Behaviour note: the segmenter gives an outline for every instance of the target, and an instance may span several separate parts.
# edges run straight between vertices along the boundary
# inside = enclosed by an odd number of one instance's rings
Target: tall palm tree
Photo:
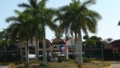
[[[31,11],[31,14],[34,18],[35,16],[35,21],[33,23],[34,27],[36,27],[36,30],[41,29],[42,30],[42,34],[43,48],[43,64],[46,64],[47,63],[46,48],[46,39],[45,41],[46,37],[45,32],[45,27],[47,26],[51,28],[53,30],[54,27],[55,29],[55,26],[53,22],[52,21],[53,15],[55,11],[52,9],[46,8],[46,0],[42,0],[38,2],[36,1],[38,0],[29,0],[29,3],[31,4],[28,4],[24,3],[18,5],[21,7],[25,7],[30,13]],[[36,35],[38,35],[37,33]]]
[[[32,9],[30,12],[32,12],[32,14],[35,18],[36,15],[38,15],[38,11],[40,10],[37,10],[41,7],[40,3],[41,2],[37,3],[37,0],[29,0],[29,4],[24,3],[17,5],[20,7],[21,7],[25,8],[29,10]],[[39,34],[37,34],[39,29],[37,29],[39,28],[35,26],[39,25],[35,23],[37,23],[36,19],[33,23],[34,23],[34,26],[31,28],[35,30],[33,30],[34,32],[32,33],[35,33],[36,41],[35,51],[36,57],[36,61],[39,61],[39,51],[38,38],[37,39],[38,35]],[[32,25],[33,25],[33,24],[32,23]]]
[[[62,24],[61,23],[61,27],[67,30],[69,29],[75,32],[77,37],[77,49],[78,47],[77,51],[80,52],[82,52],[82,36],[81,31],[82,31],[86,34],[88,30],[93,33],[96,33],[97,29],[97,21],[101,19],[101,18],[100,14],[95,11],[88,9],[88,6],[96,3],[95,2],[94,0],[89,0],[85,1],[82,3],[78,0],[72,0],[72,1],[69,5],[61,7],[59,10],[60,11],[63,13],[63,17],[62,19],[64,20]],[[82,53],[78,55],[78,61],[77,61],[80,65],[82,62]]]
[[[8,30],[10,32],[11,36],[11,38],[16,40],[17,37],[19,37],[19,40],[22,41],[26,40],[25,46],[26,60],[26,65],[24,66],[28,67],[29,65],[29,55],[28,57],[29,53],[29,47],[28,43],[30,42],[28,42],[32,35],[31,34],[31,28],[30,30],[31,25],[30,27],[31,18],[27,13],[18,11],[19,10],[15,10],[15,12],[16,12],[18,16],[12,16],[7,18],[6,21],[9,22],[13,22],[9,25]]]

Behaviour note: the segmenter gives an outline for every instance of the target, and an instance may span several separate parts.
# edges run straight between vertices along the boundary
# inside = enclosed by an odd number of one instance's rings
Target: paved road
[[[120,68],[120,61],[113,61],[111,62],[113,66],[113,68]]]
[[[8,65],[0,65],[0,68],[8,68]]]

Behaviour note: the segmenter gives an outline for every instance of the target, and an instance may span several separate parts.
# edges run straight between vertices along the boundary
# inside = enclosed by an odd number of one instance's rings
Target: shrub
[[[30,63],[31,64],[35,63],[35,60],[31,60]]]
[[[58,61],[60,64],[63,60],[63,58],[59,58]]]
[[[71,59],[66,59],[67,62],[73,63],[75,61]]]
[[[41,63],[40,66],[47,66],[47,64]]]
[[[71,61],[71,59],[66,59],[66,61]]]
[[[41,63],[40,66],[47,66],[51,63],[49,62],[45,64],[43,63]]]
[[[57,48],[57,46],[52,47],[55,48]]]
[[[83,58],[83,63],[86,63],[91,62],[91,59],[87,58]]]

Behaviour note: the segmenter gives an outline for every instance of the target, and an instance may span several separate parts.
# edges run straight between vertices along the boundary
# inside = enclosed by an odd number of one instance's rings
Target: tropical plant
[[[60,39],[63,35],[63,30],[58,26],[54,29],[55,35],[55,37]]]
[[[5,51],[4,55],[5,53],[5,59],[4,59],[6,62],[6,56],[7,52],[6,54],[7,48],[9,45],[10,47],[10,44],[8,40],[0,40],[0,46],[4,48]]]
[[[8,46],[10,46],[9,35],[7,29],[2,29],[4,30],[0,32],[0,47],[4,48],[5,52],[5,62],[6,60],[6,51]]]
[[[55,27],[54,23],[52,22],[53,16],[55,12],[54,10],[50,8],[46,8],[46,0],[42,0],[38,2],[37,0],[29,0],[29,3],[31,4],[28,4],[24,3],[18,5],[21,7],[25,7],[28,11],[29,13],[30,11],[30,15],[34,17],[35,17],[35,19],[33,23],[31,24],[35,26],[33,27],[37,30],[41,29],[43,45],[43,64],[46,64],[47,63],[46,48],[46,38],[45,27],[47,26],[51,28],[53,30]],[[36,37],[38,37],[38,33],[36,33]]]
[[[84,59],[86,56],[86,46],[85,42],[83,42],[84,54]],[[84,35],[83,38],[85,41],[90,38],[89,37],[88,35]]]
[[[92,39],[88,39],[85,41],[86,47],[90,48],[90,59],[92,55],[91,54],[91,49],[96,46],[96,41]]]
[[[16,38],[19,38],[19,42],[20,40],[21,42],[26,40],[25,44],[24,42],[25,47],[26,59],[26,67],[30,66],[29,65],[29,55],[28,57],[29,53],[29,44],[28,46],[29,41],[28,43],[29,39],[33,38],[32,37],[32,33],[31,35],[32,31],[31,33],[31,28],[30,24],[31,26],[30,22],[32,22],[32,18],[33,17],[29,16],[29,14],[25,12],[26,11],[21,12],[17,10],[15,10],[15,14],[16,12],[17,16],[12,16],[7,18],[6,21],[9,22],[13,22],[9,25],[8,30],[11,36],[11,38],[15,40],[16,42]]]
[[[35,39],[36,38],[35,54],[36,54],[36,61],[39,61],[39,44],[38,44],[38,39],[41,39],[39,38],[40,37],[39,35],[41,35],[39,34],[40,29],[42,28],[40,26],[38,26],[38,18],[36,16],[39,15],[39,8],[44,7],[42,5],[43,2],[41,1],[41,2],[37,2],[37,0],[29,0],[29,4],[26,4],[26,3],[22,3],[18,5],[20,7],[26,8],[30,14],[31,15],[36,18],[35,19],[34,22],[30,23],[35,26],[32,27],[32,31],[33,31]],[[38,37],[39,36],[39,37]],[[33,40],[33,39],[32,39]]]
[[[75,38],[77,41],[76,46],[77,44],[77,50],[78,52],[82,52],[82,36],[81,31],[82,31],[86,34],[87,34],[87,30],[88,30],[92,33],[96,33],[97,31],[97,21],[101,19],[101,18],[100,14],[95,11],[88,9],[88,5],[89,6],[93,4],[95,4],[95,0],[89,0],[85,1],[82,3],[78,0],[72,0],[72,2],[68,5],[62,7],[58,10],[61,12],[61,16],[59,17],[58,18],[58,19],[62,19],[63,20],[61,24],[61,28],[62,28],[66,31],[70,31],[71,33],[71,31],[75,33]],[[77,60],[79,61],[77,61],[80,65],[82,62],[82,53],[78,55],[77,56]]]
[[[102,40],[102,38],[100,37],[95,36],[91,36],[90,39],[92,39],[98,41]]]

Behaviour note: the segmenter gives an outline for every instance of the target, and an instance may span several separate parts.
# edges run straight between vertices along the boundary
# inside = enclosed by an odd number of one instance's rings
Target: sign
[[[62,43],[59,47],[59,50],[62,52],[66,52],[67,50],[67,45],[63,44]]]

